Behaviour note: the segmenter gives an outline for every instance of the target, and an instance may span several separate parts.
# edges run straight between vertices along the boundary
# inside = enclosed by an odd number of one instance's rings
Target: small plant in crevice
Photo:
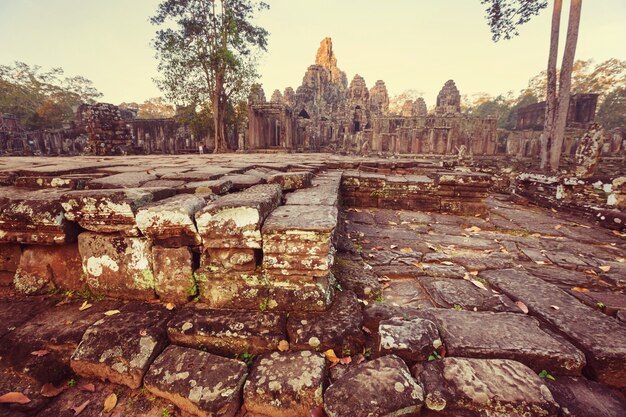
[[[238,354],[234,358],[243,362],[248,366],[252,365],[253,362],[256,355],[245,352],[244,353]]]
[[[543,379],[547,379],[552,381],[556,381],[555,377],[550,374],[547,370],[542,370],[542,371],[538,373],[538,376]]]
[[[430,355],[429,356],[427,360],[430,361],[441,360],[442,358],[442,357],[436,350]]]

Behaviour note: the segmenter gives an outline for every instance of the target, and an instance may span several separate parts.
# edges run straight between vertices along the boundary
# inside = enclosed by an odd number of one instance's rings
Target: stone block
[[[170,312],[161,307],[138,303],[131,303],[120,309],[120,313],[102,318],[89,327],[84,334],[80,343],[72,355],[71,360],[71,367],[79,375],[85,377],[93,377],[129,387],[133,389],[139,388],[142,384],[143,377],[151,363],[168,344],[167,336],[166,323],[171,316]]]
[[[233,185],[231,181],[224,178],[220,178],[220,179],[204,181],[195,181],[186,183],[185,185],[178,188],[179,193],[180,192],[201,194],[206,193],[212,193],[217,195],[221,195],[226,194],[230,191]]]
[[[519,312],[519,308],[515,305],[511,299],[504,295],[500,294],[496,294],[491,290],[480,289],[470,282],[465,280],[458,279],[440,278],[420,277],[419,282],[426,290],[437,306],[450,309],[455,308],[472,311],[472,310],[502,312]],[[458,257],[454,257],[455,262],[459,261]]]
[[[275,253],[269,253],[265,252],[263,258],[263,265],[268,274],[273,277],[277,277],[294,275],[309,276],[327,276],[334,262],[334,250],[332,247],[329,253],[321,256],[308,254],[295,255]]]
[[[187,246],[196,246],[201,244],[202,240],[197,230],[195,223],[195,213],[207,204],[200,196],[183,194],[164,199],[157,202],[146,205],[138,209],[136,216],[136,222],[137,226],[144,236],[148,237],[162,246],[176,247]]]
[[[535,372],[521,363],[506,359],[475,359],[445,358],[445,359],[426,363],[421,367],[417,366],[416,376],[422,384],[426,395],[424,404],[428,409],[445,415],[456,416],[486,416],[491,415],[514,416],[538,416],[557,417],[559,408],[548,388]]]
[[[61,203],[65,212],[65,216],[69,221],[76,222],[87,230],[102,233],[108,233],[121,232],[130,236],[139,236],[140,232],[137,226],[135,217],[139,208],[156,201],[172,196],[175,191],[167,189],[140,188],[141,189],[91,190],[72,191],[64,194]]]
[[[301,313],[295,312],[290,315],[287,325],[287,330],[292,350],[318,349],[322,351],[333,348],[337,354],[348,351],[353,352],[359,352],[363,346],[365,341],[364,335],[361,329],[363,320],[361,308],[355,295],[348,291],[338,292],[328,311],[324,313]]]
[[[173,403],[184,412],[203,417],[234,417],[241,406],[242,389],[247,375],[247,369],[244,363],[236,360],[221,357],[201,351],[177,346],[169,346],[159,356],[150,367],[145,379],[145,387],[152,393]]]
[[[0,271],[9,272],[13,272],[17,271],[22,253],[21,245],[14,243],[8,243],[6,244],[0,244]]]
[[[152,245],[150,239],[101,234],[86,232],[79,235],[78,244],[79,251],[82,258],[82,265],[87,284],[93,292],[125,299],[155,299],[155,281],[152,266]]]
[[[423,402],[423,390],[412,377],[406,364],[398,357],[394,355],[388,355],[362,364],[329,386],[324,395],[324,409],[329,417],[378,416],[385,416],[412,417],[419,416]]]
[[[299,172],[293,172],[281,173],[270,175],[267,179],[268,184],[279,184],[284,191],[293,191],[293,190],[305,188],[310,186],[313,175],[311,172],[306,172],[303,171]]]
[[[265,183],[265,179],[260,176],[249,174],[230,174],[223,177],[224,180],[229,180],[232,184],[231,191],[239,191],[244,190],[253,186]]]
[[[97,189],[103,189],[138,188],[149,181],[153,181],[159,179],[156,175],[148,173],[147,171],[137,171],[135,172],[125,172],[91,180],[86,184],[86,188],[94,190]]]
[[[323,390],[327,382],[327,376],[326,361],[323,355],[309,351],[300,352],[277,352],[265,354],[257,358],[251,370],[250,375],[244,386],[244,404],[249,413],[256,416],[289,417],[311,417],[311,410],[323,405]]]
[[[275,184],[265,184],[251,187],[242,192],[221,197],[206,206],[196,214],[196,224],[204,242],[204,247],[219,248],[244,248],[261,249],[262,245],[261,228],[267,216],[280,204],[282,193],[280,186]]]
[[[438,350],[443,344],[436,326],[432,321],[417,318],[409,320],[389,320],[381,321],[379,325],[377,338],[378,342],[377,354],[383,356],[389,354],[394,354],[401,358],[406,362],[410,364],[421,361],[425,361],[433,352]]]
[[[267,279],[264,274],[256,272],[251,273],[245,272],[226,272],[224,273],[199,270],[195,272],[195,277],[199,295],[199,300],[203,303],[212,308],[219,309],[238,309],[264,311],[275,304],[269,302],[269,291]]]
[[[218,272],[226,272],[230,271],[245,272],[254,272],[260,262],[261,255],[261,251],[257,249],[233,248],[222,249],[218,248],[208,248],[201,254],[200,261],[200,268],[203,270]]]
[[[177,304],[183,304],[196,294],[197,289],[193,272],[193,258],[191,250],[187,247],[173,248],[169,248],[157,246],[152,247],[153,266],[155,281],[155,291],[160,300]]]
[[[68,222],[64,216],[64,211],[59,201],[61,197],[60,191],[49,189],[30,191],[5,186],[0,192],[0,243],[48,244],[62,244],[74,242],[77,234],[77,228],[75,224]]]
[[[552,393],[556,401],[561,407],[563,416],[570,417],[603,417],[626,416],[626,399],[623,394],[606,386],[586,379],[582,377],[568,377],[564,376],[559,378],[555,381],[547,380],[545,382]]]
[[[199,308],[185,308],[178,311],[168,325],[168,334],[171,342],[179,345],[196,348],[205,348],[210,352],[224,356],[231,357],[244,353],[257,354],[277,350],[279,342],[287,339],[286,330],[286,316],[282,314],[256,311],[226,310],[219,310]]]
[[[26,247],[20,259],[20,263],[14,278],[14,283],[16,291],[26,294],[34,294],[46,289],[50,285],[69,290],[80,290],[85,284],[81,279],[83,275],[81,257],[76,244],[50,246],[30,245]]]

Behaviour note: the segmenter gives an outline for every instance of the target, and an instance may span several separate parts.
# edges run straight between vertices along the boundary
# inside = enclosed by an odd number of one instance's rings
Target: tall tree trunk
[[[550,166],[553,171],[558,171],[569,107],[572,71],[577,43],[582,4],[582,0],[571,0],[566,41],[560,75],[558,105],[550,155]]]
[[[224,135],[224,119],[225,107],[223,98],[224,80],[224,75],[220,71],[216,76],[216,90],[214,93],[213,101],[214,105],[213,107],[215,142],[214,153],[222,153],[228,151]]]
[[[546,107],[544,126],[543,132],[541,136],[541,169],[544,170],[548,163],[548,150],[554,134],[554,126],[557,103],[557,97],[556,93],[557,87],[557,69],[558,49],[562,4],[562,0],[555,0],[554,3],[552,18],[549,55],[547,71],[547,84]]]

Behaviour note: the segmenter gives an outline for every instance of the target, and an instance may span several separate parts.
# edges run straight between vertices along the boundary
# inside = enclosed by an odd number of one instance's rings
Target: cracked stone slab
[[[257,354],[277,350],[279,342],[287,339],[286,332],[286,316],[282,314],[255,311],[201,309],[197,308],[184,308],[179,310],[168,324],[168,334],[172,343],[195,348],[204,348],[213,353],[231,357],[244,353]]]
[[[10,187],[4,187],[0,192],[0,243],[51,244],[62,244],[74,242],[77,234],[77,226],[66,220],[64,210],[60,203],[61,195],[60,191],[51,189],[31,191]]]
[[[170,312],[161,307],[137,303],[133,303],[122,308],[120,313],[100,319],[87,329],[71,358],[71,367],[79,375],[85,377],[93,377],[129,387],[135,389],[141,386],[143,377],[151,363],[168,344],[166,322],[172,316]]]
[[[230,168],[211,166],[205,168],[192,170],[182,173],[178,172],[174,173],[169,173],[162,176],[161,179],[174,180],[180,180],[189,182],[193,182],[217,180],[223,176],[228,174],[240,172],[240,170],[236,168]]]
[[[519,308],[515,305],[511,299],[504,295],[495,293],[490,289],[485,290],[477,287],[469,281],[456,279],[441,279],[426,277],[420,277],[419,281],[435,302],[438,307],[447,308],[457,308],[465,310],[472,310],[502,312],[519,312]]]
[[[137,226],[143,235],[163,246],[177,247],[184,246],[196,246],[201,244],[202,240],[197,230],[195,223],[195,213],[206,205],[205,200],[201,197],[194,195],[189,195],[183,194],[164,199],[153,203],[148,204],[138,209],[136,216],[136,222]]]
[[[197,290],[193,270],[193,255],[189,247],[172,248],[153,246],[152,251],[155,286],[155,291],[160,300],[166,302],[171,302],[177,304],[184,304],[192,297],[196,295]]]
[[[90,289],[96,293],[126,299],[155,299],[155,280],[153,272],[152,247],[151,241],[145,238],[127,237],[116,235],[107,235],[90,232],[80,233],[78,240],[78,247],[82,260],[82,265],[86,282]]]
[[[139,208],[151,203],[171,196],[175,194],[173,190],[162,188],[134,188],[132,189],[98,190],[85,190],[68,192],[64,194],[61,203],[64,210],[66,219],[72,222],[76,222],[84,228],[90,231],[104,233],[121,232],[130,236],[138,236],[140,233],[136,223],[136,215]]]
[[[390,354],[394,354],[401,358],[406,362],[410,364],[421,361],[425,361],[433,352],[438,350],[443,344],[436,326],[432,321],[418,318],[410,320],[402,320],[394,319],[381,321],[379,325],[377,339],[377,354],[382,356]]]
[[[553,284],[550,284],[523,271],[507,269],[505,270],[489,271],[479,274],[491,284],[514,300],[519,300],[526,304],[531,314],[537,316],[548,325],[566,337],[577,347],[585,353],[587,360],[587,371],[600,382],[619,388],[626,388],[626,382],[626,328],[615,319],[585,305]]]
[[[338,283],[342,289],[346,289],[355,293],[359,299],[372,300],[377,298],[381,295],[383,290],[382,286],[375,275],[370,270],[366,268],[364,263],[345,259],[340,259],[335,262],[333,269],[333,273]]]
[[[607,417],[622,416],[626,415],[626,399],[623,394],[613,389],[581,377],[559,377],[556,381],[546,380],[545,382],[550,389],[555,399],[562,408],[562,415],[565,417]]]
[[[314,178],[309,188],[300,189],[286,195],[285,200],[285,205],[318,205],[337,206],[339,199],[339,190],[341,179],[341,175],[329,176],[323,174]]]
[[[557,417],[559,408],[547,386],[530,368],[516,361],[505,359],[474,359],[446,358],[438,361],[427,362],[416,370],[416,375],[422,384],[426,395],[424,403],[425,407],[443,415],[475,417],[488,416],[534,416]]]
[[[203,417],[234,417],[241,405],[242,390],[247,374],[247,368],[243,362],[214,355],[210,353],[178,346],[168,346],[158,357],[151,366],[145,377],[145,386],[148,391],[173,403],[184,412]]]
[[[230,174],[223,177],[224,180],[229,180],[232,184],[231,191],[241,191],[253,186],[265,183],[265,179],[260,176],[249,174]]]
[[[231,181],[223,177],[215,180],[204,181],[200,181],[188,182],[183,187],[179,187],[178,191],[187,193],[187,192],[199,194],[208,193],[212,193],[217,195],[221,195],[226,194],[230,191],[233,185],[232,181]]]
[[[91,180],[86,184],[86,188],[91,189],[107,189],[130,188],[138,188],[149,181],[153,181],[159,179],[156,175],[143,171],[137,172],[125,172]]]
[[[324,408],[329,417],[378,416],[395,416],[399,417],[412,416],[419,416],[422,408],[424,398],[422,389],[412,377],[406,364],[398,357],[394,355],[388,355],[362,364],[329,386],[324,395]]]
[[[355,295],[348,291],[338,292],[328,312],[323,313],[291,314],[287,323],[287,330],[291,347],[295,350],[303,350],[318,349],[322,351],[333,349],[337,352],[349,351],[354,352],[359,352],[365,341],[361,327],[363,319],[361,308]]]
[[[463,311],[435,309],[425,312],[436,324],[445,343],[448,356],[471,358],[496,359],[511,359],[525,364],[537,372],[544,370],[556,375],[580,375],[586,361],[583,353],[568,342],[557,339],[540,328],[538,319],[521,314]]]
[[[210,203],[196,214],[196,223],[203,240],[205,247],[220,248],[244,248],[261,249],[263,241],[261,234],[262,225],[268,215],[280,204],[282,193],[280,186],[276,184],[264,184],[251,187],[239,193],[231,194],[221,197]]]
[[[323,406],[323,390],[327,383],[327,376],[326,361],[323,355],[309,351],[299,352],[275,352],[262,355],[257,358],[252,368],[244,387],[244,404],[249,413],[253,415],[280,417],[310,417],[312,409]]]

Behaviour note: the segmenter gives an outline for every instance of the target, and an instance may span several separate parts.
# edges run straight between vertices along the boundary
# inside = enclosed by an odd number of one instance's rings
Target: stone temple
[[[346,74],[337,67],[337,61],[331,39],[326,37],[321,43],[316,55],[315,63],[306,70],[302,83],[295,91],[288,86],[282,94],[276,89],[268,102],[264,93],[258,85],[249,98],[249,129],[246,142],[243,147],[247,150],[270,149],[291,149],[307,151],[330,151],[364,154],[453,154],[462,146],[476,155],[493,155],[496,151],[497,135],[495,119],[471,117],[461,113],[461,96],[453,80],[446,81],[438,96],[434,112],[428,115],[426,102],[422,98],[405,103],[400,114],[391,114],[389,110],[389,99],[385,82],[379,79],[370,90],[364,79],[357,74],[349,83]]]
[[[136,120],[113,105],[99,104],[79,107],[74,125],[61,131],[25,132],[14,117],[0,116],[0,138],[13,156],[0,158],[0,417],[114,416],[161,417],[347,417],[626,416],[626,162],[619,140],[610,139],[593,120],[597,96],[573,96],[563,170],[549,174],[536,172],[536,139],[543,109],[540,104],[523,109],[506,154],[493,120],[462,115],[459,90],[453,81],[446,81],[430,114],[423,98],[407,102],[393,115],[384,81],[377,81],[370,89],[358,74],[350,82],[339,68],[330,39],[325,39],[299,87],[267,95],[259,87],[250,92],[249,133],[239,138],[239,153],[198,154],[199,139],[173,119]]]

